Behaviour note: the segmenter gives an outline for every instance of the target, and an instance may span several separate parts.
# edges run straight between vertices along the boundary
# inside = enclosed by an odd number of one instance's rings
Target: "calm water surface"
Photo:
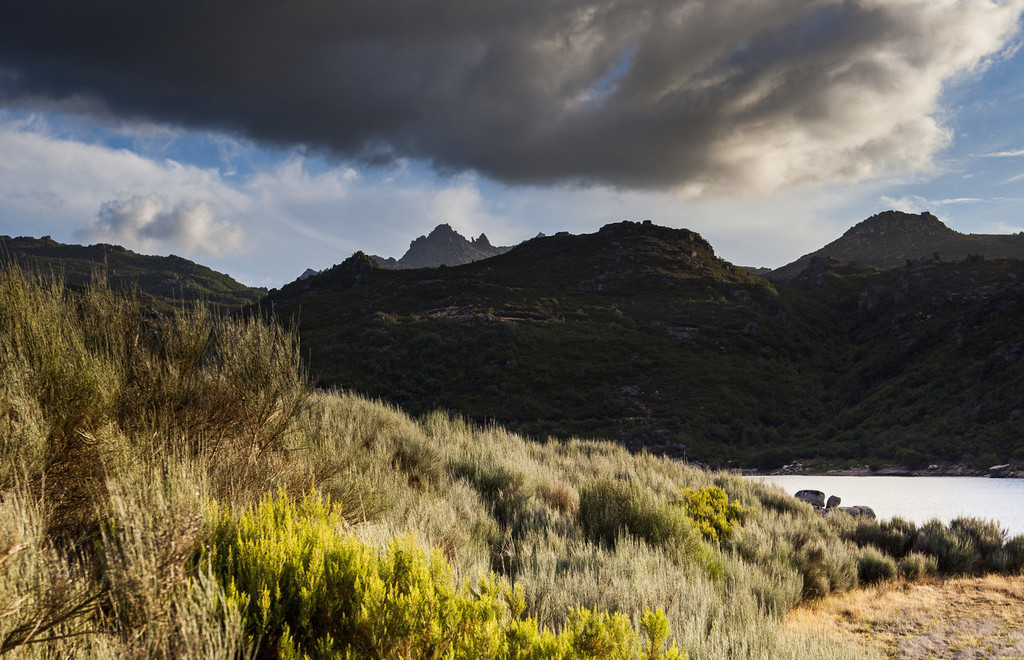
[[[783,475],[748,477],[778,485],[791,494],[803,489],[823,490],[827,499],[830,495],[838,495],[842,500],[841,506],[869,505],[882,520],[898,516],[919,524],[934,518],[947,522],[961,515],[997,521],[1012,535],[1024,534],[1024,479],[991,479],[983,477],[804,476]]]

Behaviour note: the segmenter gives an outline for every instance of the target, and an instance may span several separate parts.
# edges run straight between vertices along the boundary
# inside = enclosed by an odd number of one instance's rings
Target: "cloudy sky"
[[[493,244],[512,244],[543,232],[589,232],[612,220],[644,220],[699,231],[725,259],[745,265],[779,266],[834,239],[851,225],[883,209],[930,210],[958,231],[977,233],[1024,231],[1024,56],[1020,23],[1024,0],[198,0],[0,1],[0,235],[50,235],[63,242],[112,242],[147,253],[184,255],[254,285],[281,286],[308,267],[327,268],[357,251],[400,257],[411,240],[443,221],[469,237],[485,231]]]

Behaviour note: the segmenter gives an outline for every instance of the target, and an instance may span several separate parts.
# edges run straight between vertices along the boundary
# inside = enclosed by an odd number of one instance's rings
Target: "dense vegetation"
[[[87,246],[61,244],[48,237],[39,238],[0,236],[0,267],[14,263],[33,272],[51,273],[64,279],[70,286],[80,288],[90,283],[97,272],[105,278],[112,289],[126,292],[132,290],[146,304],[162,310],[170,310],[175,303],[199,301],[226,308],[233,308],[253,303],[266,294],[265,290],[245,286],[227,275],[174,255],[166,257],[139,254],[116,245],[102,244]]]
[[[1024,259],[1024,232],[1013,234],[963,234],[952,230],[930,213],[912,214],[895,211],[888,211],[874,215],[850,228],[838,239],[809,254],[803,256],[791,263],[768,272],[765,276],[775,281],[788,280],[799,276],[814,260],[831,259],[844,263],[857,263],[885,269],[903,266],[907,260],[932,260],[936,254],[948,261],[964,261],[971,255],[983,255],[989,258],[1005,258]]]
[[[735,658],[865,658],[870,650],[842,645],[823,634],[787,631],[782,615],[803,599],[893,576],[996,569],[1019,573],[1024,565],[1024,537],[1007,540],[995,524],[972,520],[922,526],[856,520],[838,514],[825,519],[776,488],[591,440],[531,442],[496,426],[476,426],[438,411],[413,419],[394,408],[349,393],[312,391],[304,378],[296,335],[260,321],[218,316],[204,307],[186,307],[163,317],[141,312],[139,302],[94,285],[78,292],[14,269],[0,273],[0,653],[14,657],[212,657]]]
[[[924,261],[889,271],[823,262],[792,281],[773,284],[716,258],[709,244],[693,233],[642,223],[618,223],[586,236],[561,235],[530,240],[505,254],[466,266],[396,272],[380,270],[361,254],[320,275],[273,292],[262,306],[287,322],[295,318],[311,371],[324,384],[349,388],[420,415],[438,408],[457,411],[478,423],[494,422],[534,437],[598,436],[714,465],[774,469],[795,459],[835,466],[902,464],[910,468],[963,462],[984,469],[995,464],[1024,461],[1024,416],[1017,393],[1024,389],[1024,352],[1018,330],[1024,323],[1024,260]]]

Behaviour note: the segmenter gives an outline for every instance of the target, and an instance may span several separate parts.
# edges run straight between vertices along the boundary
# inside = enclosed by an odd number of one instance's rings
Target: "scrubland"
[[[184,306],[169,315],[146,311],[130,296],[115,295],[99,281],[79,292],[12,268],[0,274],[0,654],[12,657],[561,658],[882,658],[874,647],[785,622],[786,614],[802,603],[892,579],[981,572],[1019,574],[1024,566],[1024,537],[1009,538],[992,522],[964,519],[948,525],[865,521],[838,515],[825,519],[778,488],[585,439],[528,440],[495,426],[475,426],[443,411],[413,419],[397,409],[344,391],[319,391],[308,383],[296,334],[259,318],[217,315],[204,306]]]

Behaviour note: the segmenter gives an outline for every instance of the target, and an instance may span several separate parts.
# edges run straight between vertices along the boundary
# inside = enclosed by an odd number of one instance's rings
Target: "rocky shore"
[[[964,476],[1002,478],[1024,478],[1024,469],[1010,464],[994,466],[986,469],[979,469],[963,464],[939,465],[931,465],[924,469],[914,469],[904,466],[893,465],[873,469],[867,465],[848,468],[823,470],[818,467],[795,462],[783,466],[777,470],[767,472],[743,470],[744,474],[755,476],[800,475],[849,476]]]

